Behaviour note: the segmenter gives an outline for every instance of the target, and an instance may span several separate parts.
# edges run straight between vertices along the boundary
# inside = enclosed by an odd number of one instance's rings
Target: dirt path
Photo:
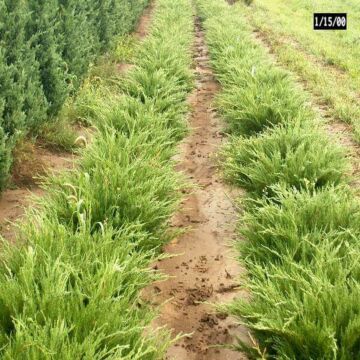
[[[195,73],[197,78],[196,87],[189,100],[193,110],[190,120],[191,133],[180,146],[178,170],[184,172],[198,188],[189,195],[183,203],[182,208],[173,221],[173,226],[181,228],[190,227],[188,231],[165,247],[165,253],[181,255],[156,263],[155,268],[171,277],[166,281],[155,284],[149,291],[153,302],[159,304],[169,301],[162,307],[161,315],[156,324],[160,326],[166,325],[175,335],[181,332],[192,335],[185,337],[169,349],[167,359],[188,360],[213,359],[230,360],[247,358],[238,352],[222,348],[215,348],[211,346],[232,342],[235,335],[245,339],[247,332],[235,325],[231,319],[215,313],[212,307],[201,302],[224,302],[242,294],[237,287],[242,270],[229,243],[235,238],[236,212],[230,200],[236,198],[235,194],[230,194],[231,189],[224,185],[217,171],[215,155],[224,140],[221,130],[225,127],[216,116],[211,104],[219,86],[215,80],[208,65],[208,52],[204,43],[204,35],[198,19],[196,19],[196,40],[194,50]]]

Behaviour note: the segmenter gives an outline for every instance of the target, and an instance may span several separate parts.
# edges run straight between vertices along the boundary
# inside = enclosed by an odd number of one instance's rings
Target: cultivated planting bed
[[[153,311],[140,299],[139,292],[157,277],[148,265],[158,257],[160,245],[173,236],[168,230],[168,221],[179,200],[179,189],[183,182],[173,169],[171,158],[177,140],[184,134],[186,107],[185,100],[192,83],[189,68],[192,37],[192,10],[187,0],[158,0],[150,35],[142,44],[142,49],[136,57],[136,67],[123,78],[114,79],[97,88],[91,97],[77,100],[78,110],[90,122],[99,128],[91,145],[85,150],[76,170],[49,179],[46,186],[47,194],[34,209],[28,211],[26,218],[19,226],[18,246],[2,244],[0,275],[0,357],[5,359],[161,359],[168,342],[168,336],[162,331],[144,331],[153,318]]]
[[[218,110],[227,122],[231,141],[224,151],[224,171],[230,180],[249,191],[242,203],[244,213],[239,224],[239,244],[242,260],[248,271],[247,287],[251,293],[250,300],[238,300],[226,308],[253,332],[257,339],[255,344],[239,343],[239,349],[246,349],[253,358],[300,359],[354,359],[360,356],[360,325],[359,208],[359,203],[349,186],[348,163],[343,150],[333,143],[324,134],[321,123],[309,107],[303,92],[288,73],[274,65],[264,50],[254,38],[248,25],[244,22],[241,7],[231,7],[224,2],[213,0],[198,0],[197,4],[203,21],[213,66],[223,89],[217,101]]]

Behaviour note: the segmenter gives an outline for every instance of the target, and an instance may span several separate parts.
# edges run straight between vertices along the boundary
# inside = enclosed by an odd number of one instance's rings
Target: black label
[[[314,30],[346,30],[347,28],[347,14],[345,13],[314,13]]]

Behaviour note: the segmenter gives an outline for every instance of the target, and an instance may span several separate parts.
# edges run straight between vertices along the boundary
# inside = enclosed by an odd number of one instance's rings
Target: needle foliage
[[[191,76],[189,70],[193,27],[192,8],[189,0],[158,0],[150,36],[142,43],[148,59],[137,58],[136,68],[127,75],[125,89],[120,78],[102,82],[93,93],[97,98],[85,96],[76,103],[85,120],[98,128],[91,144],[83,151],[75,169],[55,177],[49,177],[46,185],[47,195],[38,201],[19,225],[18,246],[3,243],[0,258],[0,355],[1,359],[89,359],[93,360],[114,359],[143,360],[162,359],[169,342],[169,335],[163,330],[147,329],[156,313],[140,296],[141,290],[160,277],[148,267],[160,255],[159,247],[173,235],[169,228],[169,220],[177,206],[183,181],[173,168],[171,157],[174,153],[175,135],[179,138],[185,127],[185,95],[191,88]],[[154,79],[161,74],[163,88],[148,79]],[[166,59],[163,47],[173,49]],[[177,103],[170,101],[175,96]],[[159,59],[158,52],[164,55]]]
[[[237,348],[255,359],[307,360],[312,359],[347,360],[360,358],[360,274],[359,259],[360,205],[358,197],[349,186],[348,163],[343,149],[334,143],[325,135],[321,123],[309,106],[306,95],[296,84],[291,75],[276,66],[254,37],[239,7],[214,0],[196,0],[202,18],[214,70],[223,88],[216,105],[229,125],[230,140],[223,153],[225,175],[232,182],[248,190],[247,196],[239,202],[243,210],[238,226],[239,238],[236,244],[240,252],[240,261],[247,267],[248,275],[244,285],[251,295],[249,300],[239,299],[223,308],[233,315],[254,334],[256,340],[245,343],[239,340]]]
[[[113,39],[132,30],[141,12],[147,4],[147,0],[38,0],[0,0],[0,131],[1,137],[0,158],[0,191],[6,187],[10,167],[12,160],[12,152],[19,138],[28,134],[39,135],[44,127],[58,121],[58,115],[69,95],[76,94],[89,68],[99,56],[111,48]]]

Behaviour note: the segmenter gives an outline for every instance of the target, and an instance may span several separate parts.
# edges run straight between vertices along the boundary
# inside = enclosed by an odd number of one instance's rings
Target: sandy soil
[[[225,139],[222,133],[224,127],[210,104],[219,88],[208,65],[208,52],[204,43],[204,35],[198,20],[196,18],[196,40],[194,50],[195,73],[197,78],[196,88],[188,99],[193,109],[190,120],[191,134],[181,144],[178,159],[178,170],[183,172],[196,185],[196,189],[186,196],[181,209],[173,220],[173,227],[190,228],[186,233],[173,241],[164,248],[165,252],[176,256],[159,262],[153,267],[170,276],[168,280],[154,284],[146,295],[154,304],[163,304],[161,314],[155,325],[172,329],[174,335],[180,333],[189,334],[170,348],[166,359],[188,360],[213,359],[230,360],[247,358],[238,352],[213,346],[224,344],[231,344],[234,339],[233,335],[246,339],[247,335],[246,330],[238,326],[228,317],[215,313],[214,308],[203,302],[220,303],[229,301],[236,296],[247,296],[239,288],[239,277],[245,272],[240,267],[230,243],[235,237],[236,211],[230,199],[235,199],[237,194],[222,182],[216,162],[216,154]]]
[[[41,188],[41,182],[38,177],[50,172],[55,172],[73,168],[76,156],[72,154],[52,151],[41,147],[33,146],[29,157],[24,159],[20,166],[15,169],[12,175],[12,183],[14,187],[6,190],[1,194],[0,203],[0,234],[9,241],[13,241],[15,237],[13,222],[19,219],[24,213],[26,207],[31,205],[31,199],[32,195],[42,196],[44,192]]]

